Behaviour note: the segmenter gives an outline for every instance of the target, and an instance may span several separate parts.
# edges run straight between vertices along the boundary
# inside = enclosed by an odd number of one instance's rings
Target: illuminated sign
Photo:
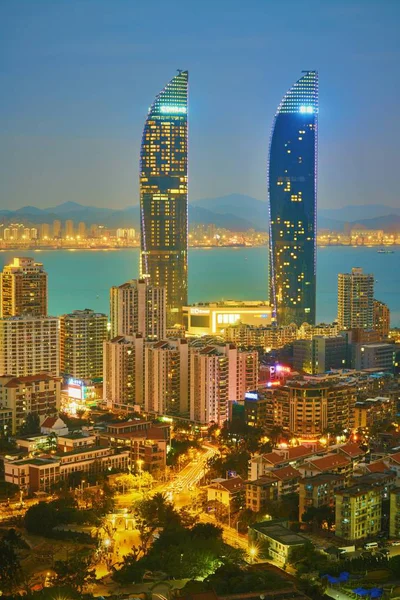
[[[194,308],[190,310],[190,314],[199,315],[209,315],[211,310],[207,309]]]
[[[162,106],[160,107],[160,111],[161,113],[174,114],[185,114],[188,112],[187,111],[186,107],[182,106]]]
[[[300,106],[299,111],[300,113],[313,114],[314,112],[314,108],[311,106]]]
[[[68,380],[68,385],[80,386],[81,387],[85,385],[84,381],[80,379],[70,378]]]
[[[258,400],[258,393],[256,392],[247,392],[245,395],[245,399],[252,400]]]
[[[81,386],[75,385],[69,385],[68,388],[68,394],[69,398],[73,398],[78,400],[82,400],[83,398],[83,390]]]

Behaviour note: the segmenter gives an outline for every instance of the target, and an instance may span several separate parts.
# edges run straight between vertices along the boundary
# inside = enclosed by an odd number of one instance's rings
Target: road
[[[344,592],[330,587],[326,588],[325,593],[326,595],[337,600],[353,600],[353,598],[345,593],[346,592]]]
[[[219,452],[214,447],[208,446],[203,446],[203,453],[199,455],[197,461],[192,461],[185,466],[177,475],[174,481],[160,486],[164,491],[173,493],[187,490],[189,491],[197,485],[205,475],[207,471],[207,461]]]

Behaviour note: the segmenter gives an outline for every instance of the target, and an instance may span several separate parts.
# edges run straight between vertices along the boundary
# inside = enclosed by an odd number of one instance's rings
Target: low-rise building
[[[58,436],[68,433],[68,428],[66,424],[58,415],[54,417],[47,417],[41,422],[40,429],[41,433],[47,435],[51,434],[55,434]]]
[[[278,496],[278,500],[285,496],[298,493],[299,489],[299,482],[301,478],[301,473],[296,469],[290,465],[282,467],[271,470],[265,474],[265,477],[273,477],[277,482]]]
[[[278,479],[271,474],[269,477],[262,477],[256,480],[246,482],[246,508],[258,513],[262,511],[267,511],[271,503],[278,501]]]
[[[396,401],[394,397],[387,397],[377,396],[377,397],[364,400],[357,400],[354,407],[354,428],[357,429],[361,428],[362,429],[371,427],[376,422],[381,421],[395,416],[396,410]]]
[[[338,453],[342,454],[346,457],[351,460],[352,464],[353,471],[360,462],[365,459],[365,451],[360,448],[356,443],[351,443],[351,442],[338,447]]]
[[[299,470],[302,474],[303,477],[310,477],[324,473],[335,473],[339,475],[343,475],[348,479],[352,473],[352,461],[342,454],[337,453],[335,454],[328,454],[322,457],[305,461],[299,468]]]
[[[12,433],[15,434],[18,429],[25,423],[27,415],[31,413],[35,413],[41,417],[56,415],[60,407],[61,393],[61,378],[52,376],[45,373],[39,373],[41,374],[16,377],[4,375],[0,377],[0,406],[12,411]]]
[[[239,476],[226,479],[218,479],[213,481],[207,488],[207,502],[219,502],[229,507],[231,506],[234,499],[238,501],[243,498],[245,491],[245,481]]]
[[[128,427],[115,427],[115,424],[108,426],[107,432],[102,432],[98,437],[101,443],[106,443],[118,447],[123,447],[129,451],[130,457],[130,466],[132,470],[146,470],[153,474],[163,472],[166,467],[166,460],[168,445],[170,441],[170,429],[169,425],[162,425],[152,426],[151,422],[146,422],[151,426],[144,428],[143,427],[127,431]]]
[[[261,546],[266,543],[268,547],[269,556],[281,564],[285,564],[290,561],[291,554],[293,550],[308,545],[309,541],[304,537],[288,529],[285,522],[273,521],[266,521],[249,526],[249,540],[255,544]]]
[[[83,474],[97,473],[111,469],[126,470],[129,464],[129,452],[107,447],[88,446],[88,447],[57,454],[51,460],[45,457],[29,458],[21,460],[4,460],[5,481],[16,484],[23,490],[30,493],[38,491],[48,491],[53,484],[61,480],[66,480],[72,473],[79,472]]]
[[[394,344],[382,343],[372,343],[368,344],[354,344],[354,365],[356,369],[360,369],[362,370],[371,368],[384,370],[392,372],[394,367],[395,362],[396,348]]]
[[[361,477],[359,483],[339,491],[336,494],[336,507],[335,511],[336,535],[347,540],[356,540],[376,536],[381,530],[382,506],[382,489],[380,485],[371,486],[371,484],[363,482]]]
[[[345,487],[346,482],[346,478],[342,475],[331,473],[323,473],[302,479],[299,484],[299,520],[301,523],[303,514],[310,508],[319,508],[323,506],[328,506],[334,509],[335,503],[335,495],[337,491]]]
[[[64,453],[84,448],[85,449],[90,446],[94,445],[96,442],[96,435],[81,431],[82,432],[77,432],[67,433],[58,436],[57,441],[57,448],[59,452],[64,452]]]

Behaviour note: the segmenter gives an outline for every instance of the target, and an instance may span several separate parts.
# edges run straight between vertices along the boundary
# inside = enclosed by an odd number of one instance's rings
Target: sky
[[[301,70],[319,70],[320,84],[319,141],[319,207],[332,208],[355,204],[400,205],[398,178],[400,126],[398,111],[400,92],[400,71],[399,0],[0,0],[0,210],[32,205],[43,208],[71,201],[93,206],[122,208],[138,202],[138,174],[140,138],[149,105],[178,68],[189,70],[189,200],[240,193],[266,201],[266,171],[269,136],[274,114],[283,95],[301,75]]]

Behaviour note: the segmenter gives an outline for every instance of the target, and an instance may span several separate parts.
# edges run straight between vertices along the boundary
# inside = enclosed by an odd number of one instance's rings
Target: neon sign
[[[161,106],[160,108],[160,112],[163,113],[183,114],[187,114],[187,108],[183,106]]]

